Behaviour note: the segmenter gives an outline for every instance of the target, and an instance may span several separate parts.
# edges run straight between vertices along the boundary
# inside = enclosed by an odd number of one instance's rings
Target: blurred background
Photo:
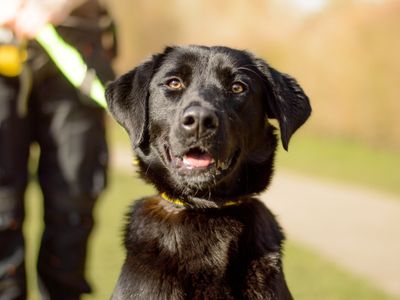
[[[400,120],[398,116],[400,109],[399,93],[400,63],[398,56],[400,52],[400,1],[370,0],[252,0],[247,1],[235,0],[206,0],[202,1],[190,0],[152,1],[138,0],[109,1],[119,24],[120,40],[120,56],[116,67],[121,72],[127,70],[152,53],[161,51],[165,45],[186,44],[226,45],[242,49],[248,49],[265,58],[274,66],[296,77],[310,96],[315,112],[306,129],[320,134],[359,140],[368,144],[396,148],[400,148]]]
[[[188,44],[223,45],[249,50],[268,61],[272,66],[296,78],[310,98],[313,109],[312,116],[293,138],[288,153],[279,149],[276,175],[270,191],[262,196],[282,223],[288,236],[284,262],[289,285],[296,299],[400,299],[400,57],[400,0],[200,0],[108,0],[108,5],[117,21],[119,54],[114,66],[119,74],[127,71],[155,52],[161,52],[166,45]],[[121,245],[123,216],[132,200],[154,191],[139,180],[130,164],[131,152],[126,134],[110,118],[109,133],[112,161],[109,187],[97,209],[97,227],[91,243],[88,271],[95,288],[95,294],[84,299],[108,299],[117,278],[124,255]],[[27,228],[33,236],[40,229],[40,223],[31,227],[28,219]],[[31,215],[40,214],[35,205],[31,207]],[[38,189],[33,185],[30,192],[37,198]],[[34,241],[29,244],[35,249]]]

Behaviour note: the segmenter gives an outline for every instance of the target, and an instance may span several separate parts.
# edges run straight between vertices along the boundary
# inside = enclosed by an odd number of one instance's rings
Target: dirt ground
[[[349,271],[367,279],[372,283],[391,294],[400,296],[400,199],[369,189],[319,180],[292,173],[282,171],[277,173],[270,188],[262,196],[264,202],[277,216],[288,237],[310,247]]]

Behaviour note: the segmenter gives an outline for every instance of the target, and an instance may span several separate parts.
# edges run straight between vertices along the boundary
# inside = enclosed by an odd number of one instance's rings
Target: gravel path
[[[276,214],[288,237],[315,250],[352,273],[362,276],[389,293],[400,297],[400,199],[369,189],[319,180],[288,172],[281,171],[276,174],[270,187],[262,196],[263,201]],[[130,151],[122,149],[113,150],[112,165],[117,168],[132,171]]]
[[[400,199],[369,189],[322,181],[286,172],[277,172],[270,189],[261,196],[267,205],[278,217],[289,238],[293,239],[317,251],[351,272],[360,275],[389,293],[400,296]]]

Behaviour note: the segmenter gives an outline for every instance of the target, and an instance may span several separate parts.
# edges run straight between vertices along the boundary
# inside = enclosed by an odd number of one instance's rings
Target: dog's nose
[[[182,116],[181,123],[182,128],[187,134],[191,135],[195,135],[199,138],[215,131],[218,127],[219,121],[218,123],[218,118],[216,114],[213,110],[199,106],[191,106],[185,110]]]

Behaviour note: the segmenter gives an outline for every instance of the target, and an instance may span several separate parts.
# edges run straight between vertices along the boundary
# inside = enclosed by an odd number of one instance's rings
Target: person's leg
[[[93,226],[93,219],[92,212],[95,201],[105,186],[105,171],[107,163],[107,151],[105,138],[104,113],[102,109],[84,103],[80,100],[77,92],[60,76],[53,76],[34,89],[34,98],[36,110],[37,137],[41,150],[41,154],[39,162],[39,178],[44,196],[45,210],[45,228],[39,255],[38,270],[44,299],[70,300],[79,298],[80,294],[91,292],[90,286],[84,278],[87,242]]]
[[[19,84],[18,78],[6,78],[0,76],[0,300],[26,299],[26,285],[24,255],[25,257],[24,241],[22,230],[22,226],[24,215],[23,199],[27,181],[27,162],[29,151],[29,133],[27,123],[27,119],[18,115],[17,110],[17,100]]]

